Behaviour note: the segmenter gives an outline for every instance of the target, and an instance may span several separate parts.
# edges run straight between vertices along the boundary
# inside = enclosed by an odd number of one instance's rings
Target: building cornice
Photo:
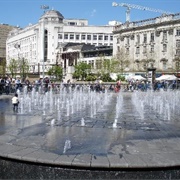
[[[140,21],[133,22],[129,23],[127,23],[120,25],[114,27],[113,34],[117,34],[126,32],[130,32],[138,30],[143,30],[153,28],[155,29],[156,28],[168,25],[168,26],[180,23],[180,13],[179,13],[175,15],[179,18],[176,19],[172,19],[159,22],[156,22],[158,18],[151,19]]]

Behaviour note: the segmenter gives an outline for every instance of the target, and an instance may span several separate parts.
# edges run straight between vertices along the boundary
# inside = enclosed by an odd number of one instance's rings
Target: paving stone
[[[147,167],[146,163],[138,156],[134,154],[123,154],[123,156],[128,165],[128,167],[134,168],[138,168]]]
[[[19,151],[23,149],[25,149],[25,147],[18,146],[11,144],[1,144],[0,149],[0,155],[2,156],[6,156],[7,158],[8,154],[9,154]]]
[[[152,153],[150,154],[144,154],[138,155],[145,163],[146,161],[147,166],[150,167],[164,167],[175,166],[175,164],[179,165],[180,159],[179,153],[175,154],[177,153]]]
[[[110,167],[109,161],[107,157],[105,156],[100,156],[92,155],[92,158],[91,167],[95,167],[102,168],[107,167],[105,168]]]
[[[128,164],[125,160],[123,156],[123,154],[118,154],[120,155],[107,155],[110,165],[110,168],[123,168],[128,167]]]
[[[90,167],[91,163],[92,155],[90,154],[80,154],[76,156],[73,160],[72,165],[75,166],[79,166]]]
[[[37,149],[37,150],[23,156],[22,155],[22,160],[32,161],[33,162],[37,162],[40,157],[42,161],[43,157],[46,157],[47,155],[47,153],[39,149]]]
[[[59,155],[57,159],[54,160],[54,164],[63,165],[67,166],[71,166],[73,161],[76,156],[77,155]]]
[[[22,156],[24,156],[31,153],[35,151],[37,151],[37,149],[31,148],[24,148],[24,149],[8,154],[8,156],[6,157],[17,159],[22,159]]]
[[[15,139],[15,137],[8,134],[4,134],[0,136],[0,143],[6,143],[10,142]]]
[[[60,156],[58,155],[53,153],[47,152],[41,152],[39,157],[37,158],[37,162],[45,163],[50,164],[54,164],[54,161]]]

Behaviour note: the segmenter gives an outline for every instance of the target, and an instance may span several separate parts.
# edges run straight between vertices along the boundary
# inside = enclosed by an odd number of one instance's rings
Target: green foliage
[[[121,48],[116,55],[115,64],[116,62],[115,71],[116,72],[118,73],[119,72],[123,73],[125,69],[126,68],[128,67],[130,63],[129,56],[125,53],[125,49],[123,48]]]
[[[88,74],[89,74],[91,69],[91,65],[84,62],[81,62],[76,65],[75,66],[75,72],[73,74],[73,78],[74,78],[81,80],[85,80],[86,79]]]
[[[102,74],[101,79],[103,82],[113,82],[113,79],[111,78],[109,73],[104,73],[106,74]]]
[[[116,81],[121,80],[121,81],[125,81],[125,76],[124,76],[120,74],[118,74],[117,77]]]
[[[29,72],[29,65],[28,61],[24,58],[20,59],[19,60],[18,65],[19,71],[22,77],[25,78]]]
[[[61,81],[63,77],[63,69],[59,66],[55,65],[57,66],[53,66],[48,70],[47,74],[50,76],[55,76],[56,79]]]
[[[85,80],[88,81],[95,81],[97,79],[97,75],[91,74],[87,75],[87,76]]]
[[[14,59],[11,59],[9,64],[7,68],[10,72],[12,77],[13,77],[17,74],[18,68],[18,61]]]

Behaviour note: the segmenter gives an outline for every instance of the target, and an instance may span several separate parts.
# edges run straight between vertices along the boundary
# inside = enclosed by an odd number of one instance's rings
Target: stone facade
[[[0,59],[6,58],[6,42],[8,34],[13,28],[13,27],[7,24],[0,24]]]
[[[94,45],[102,45],[113,46],[113,25],[97,26],[89,26],[87,20],[83,19],[65,19],[61,13],[55,10],[51,10],[45,12],[40,18],[37,24],[31,25],[31,24],[23,29],[18,28],[10,33],[7,42],[7,54],[6,58],[7,60],[7,65],[13,57],[15,59],[21,58],[25,58],[28,62],[30,66],[30,72],[32,73],[43,74],[53,65],[61,62],[61,54],[63,50],[64,44],[71,42],[74,43],[84,43]]]
[[[146,72],[148,68],[156,68],[156,72],[163,73],[174,73],[176,70],[175,63],[175,59],[179,61],[180,65],[180,13],[174,14],[161,16],[156,18],[141,21],[126,23],[122,24],[114,27],[113,34],[114,32],[113,55],[116,56],[119,54],[125,53],[128,58],[130,62],[128,67],[124,71],[127,73],[136,73],[142,74]]]

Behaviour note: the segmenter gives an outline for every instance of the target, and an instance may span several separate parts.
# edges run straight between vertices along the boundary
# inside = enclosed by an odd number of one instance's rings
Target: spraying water
[[[63,153],[67,153],[65,152],[69,149],[71,149],[71,141],[70,140],[66,140],[65,143]]]
[[[81,126],[85,126],[85,121],[83,117],[81,120]]]

